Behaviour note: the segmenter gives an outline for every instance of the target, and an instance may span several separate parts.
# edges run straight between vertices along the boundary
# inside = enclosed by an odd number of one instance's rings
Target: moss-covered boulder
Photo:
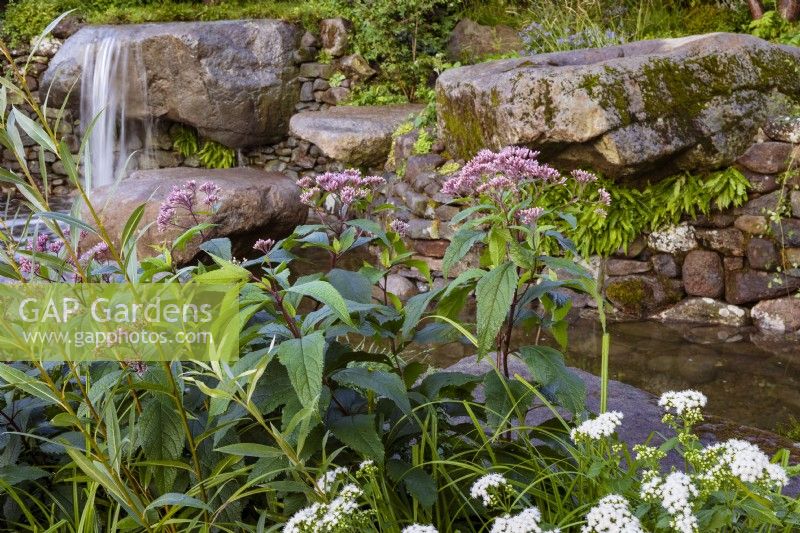
[[[748,35],[718,33],[680,38],[636,42],[620,46],[555,53],[490,62],[453,69],[442,74],[437,82],[438,120],[451,152],[466,157],[483,147],[495,148],[518,143],[542,150],[544,157],[558,164],[591,166],[615,177],[657,172],[661,173],[717,167],[732,163],[750,144],[757,129],[800,98],[800,48],[779,46]]]

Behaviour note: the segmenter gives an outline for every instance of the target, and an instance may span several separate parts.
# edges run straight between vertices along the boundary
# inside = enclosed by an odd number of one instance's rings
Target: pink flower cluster
[[[462,168],[458,174],[444,183],[442,192],[449,195],[458,196],[471,196],[477,194],[482,194],[493,191],[517,190],[518,184],[535,181],[543,181],[551,183],[564,183],[565,180],[556,169],[537,160],[540,153],[523,147],[509,146],[497,152],[482,150]]]
[[[213,208],[221,199],[221,188],[212,182],[209,181],[205,182],[198,187],[196,180],[189,180],[180,187],[174,186],[165,201],[161,204],[157,218],[157,226],[159,231],[165,231],[169,226],[174,225],[174,221],[179,209],[183,209],[189,214],[196,218],[198,205],[197,200],[198,189],[203,195],[202,204],[209,208]]]
[[[410,227],[409,223],[399,219],[396,219],[391,221],[389,225],[390,229],[396,233],[401,236],[407,236],[409,233]]]
[[[384,178],[377,176],[362,176],[361,172],[355,169],[348,169],[341,172],[327,172],[314,178],[306,176],[296,182],[301,189],[301,202],[312,207],[316,207],[318,196],[323,193],[331,194],[342,206],[347,206],[358,200],[369,197],[377,188],[385,184]]]
[[[265,254],[268,254],[276,244],[273,239],[258,239],[253,246],[253,250],[259,251]]]
[[[531,225],[535,224],[538,219],[545,213],[545,209],[540,207],[531,207],[533,208],[524,209],[517,212],[516,214],[518,218],[522,223],[527,225]]]

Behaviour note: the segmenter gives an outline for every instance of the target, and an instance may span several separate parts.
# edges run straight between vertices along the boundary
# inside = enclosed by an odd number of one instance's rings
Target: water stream
[[[147,96],[147,75],[143,64],[141,50],[137,47],[121,42],[111,31],[98,41],[87,47],[83,59],[81,83],[80,118],[84,135],[89,134],[88,148],[84,157],[84,170],[86,186],[90,189],[111,184],[139,166],[151,153],[153,125],[146,108]]]

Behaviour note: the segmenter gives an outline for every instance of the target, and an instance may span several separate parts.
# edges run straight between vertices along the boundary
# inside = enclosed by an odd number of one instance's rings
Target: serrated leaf
[[[297,339],[290,339],[283,342],[278,346],[277,353],[278,359],[286,368],[293,387],[302,406],[307,408],[316,407],[322,388],[322,381],[324,362],[324,353],[325,341],[322,332],[314,332],[313,334]]]
[[[339,292],[327,281],[316,280],[288,287],[286,291],[299,294],[313,298],[328,306],[342,321],[351,326],[354,326],[346,304]]]
[[[516,265],[511,262],[506,262],[490,271],[479,280],[476,287],[477,314],[476,318],[477,322],[478,358],[483,357],[494,345],[495,339],[509,312],[518,280]]]
[[[175,412],[175,407],[170,398],[162,394],[156,394],[144,407],[137,426],[138,430],[139,442],[146,458],[150,460],[175,460],[181,456],[184,448],[185,436],[180,420],[180,416]],[[160,491],[164,492],[170,488],[177,474],[177,469],[170,467],[153,467],[156,481]]]
[[[475,244],[485,236],[485,232],[466,228],[462,228],[454,234],[444,256],[442,264],[442,271],[444,276],[448,277],[450,269],[466,255]]]
[[[215,238],[202,243],[199,248],[207,252],[224,260],[229,261],[232,259],[232,244],[229,238],[224,237],[222,238]]]
[[[359,415],[346,416],[330,421],[328,426],[332,433],[343,443],[365,457],[382,464],[384,457],[384,450],[383,445],[375,429],[375,422],[374,415],[358,414]]]
[[[372,391],[381,396],[391,399],[398,407],[402,411],[408,415],[411,411],[411,407],[405,387],[400,377],[392,373],[360,367],[353,367],[340,370],[332,374],[331,378],[341,385],[363,388]]]
[[[340,294],[344,299],[366,304],[371,303],[372,297],[372,284],[369,278],[360,272],[356,272],[337,268],[332,270],[325,275],[329,282]]]

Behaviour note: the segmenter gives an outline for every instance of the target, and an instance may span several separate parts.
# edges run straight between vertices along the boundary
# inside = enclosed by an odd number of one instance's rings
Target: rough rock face
[[[299,202],[299,191],[294,180],[279,172],[267,172],[251,168],[238,168],[218,170],[176,168],[135,172],[118,184],[97,189],[92,191],[93,204],[97,210],[110,236],[119,236],[131,213],[141,204],[146,204],[144,215],[139,227],[143,228],[151,224],[137,245],[140,256],[153,255],[152,245],[170,243],[184,231],[178,228],[172,228],[160,233],[155,223],[160,205],[169,194],[173,186],[181,186],[187,180],[212,181],[222,189],[220,208],[209,221],[217,226],[208,231],[208,238],[230,237],[234,246],[233,252],[236,257],[253,257],[252,245],[257,239],[282,238],[306,220],[308,209]],[[189,262],[198,252],[199,241],[192,241],[183,252],[176,252],[178,262]],[[84,220],[92,219],[84,213]]]
[[[766,300],[758,303],[752,309],[752,317],[757,327],[763,331],[770,331],[780,333],[790,333],[800,330],[800,298],[794,297],[786,297],[772,300]]]
[[[800,62],[800,49],[778,46],[748,35],[718,33],[681,38],[635,42],[621,46],[545,54],[524,58],[495,61],[445,71],[437,80],[438,120],[452,152],[466,157],[484,146],[497,148],[516,143],[542,150],[544,158],[557,164],[589,166],[612,176],[628,176],[650,171],[666,174],[681,169],[717,168],[733,162],[748,146],[758,128],[771,116],[784,111],[800,89],[800,79],[792,74]]]
[[[747,309],[709,298],[688,298],[652,317],[667,322],[681,322],[707,324],[723,326],[739,327],[747,325],[749,321],[749,313]]]
[[[51,87],[50,100],[53,107],[59,106],[71,91],[70,100],[75,107],[80,99],[82,61],[88,49],[106,38],[113,37],[119,40],[131,56],[139,56],[141,62],[130,61],[129,79],[147,75],[147,102],[134,102],[127,107],[131,115],[160,117],[195,126],[202,135],[234,148],[278,142],[285,134],[299,91],[294,53],[298,48],[302,33],[295,25],[275,20],[252,20],[84,27],[66,41],[50,64],[42,80],[43,88]]]
[[[723,295],[724,289],[724,276],[723,263],[720,256],[717,252],[706,250],[693,250],[686,255],[683,267],[685,289],[688,295],[715,298]]]
[[[298,113],[291,118],[290,129],[292,134],[314,144],[328,157],[347,164],[362,166],[379,166],[385,162],[390,151],[392,134],[399,125],[423,109],[422,105],[391,105],[366,107],[350,106],[335,107],[323,111]]]
[[[473,61],[494,54],[522,51],[524,45],[518,33],[512,27],[501,25],[492,27],[479,24],[469,19],[461,19],[453,30],[447,43],[447,57],[453,61]]]

